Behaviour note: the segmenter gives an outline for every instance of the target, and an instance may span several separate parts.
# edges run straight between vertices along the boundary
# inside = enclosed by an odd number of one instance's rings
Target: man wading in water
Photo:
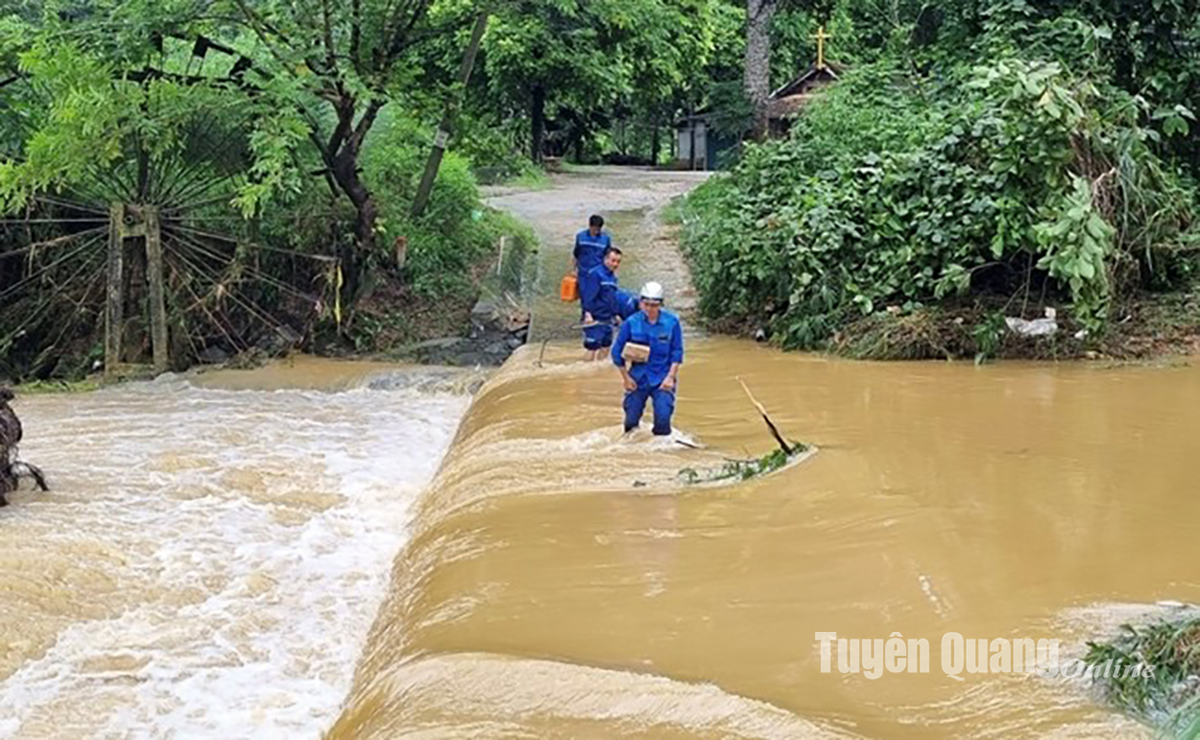
[[[598,215],[592,215],[589,220],[589,227],[576,234],[573,256],[577,277],[581,279],[593,268],[602,264],[603,258],[607,249],[613,245],[609,234],[603,233],[604,219]]]
[[[623,405],[625,414],[624,428],[627,433],[638,427],[647,401],[652,399],[654,415],[653,433],[659,437],[671,434],[671,419],[674,411],[678,371],[683,361],[683,344],[681,323],[675,315],[662,309],[664,293],[661,284],[648,281],[640,292],[640,310],[622,324],[612,350],[613,362],[620,370],[626,392]]]
[[[615,247],[607,247],[602,264],[579,276],[579,286],[583,317],[583,346],[588,352],[588,361],[605,358],[613,339],[613,324],[621,322],[618,279],[616,274],[622,260],[622,251]]]

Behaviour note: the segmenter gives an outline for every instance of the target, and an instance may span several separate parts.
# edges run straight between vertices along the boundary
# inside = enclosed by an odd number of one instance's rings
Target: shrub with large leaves
[[[971,293],[1026,294],[1034,282],[1071,307],[1077,319],[1092,331],[1100,331],[1114,293],[1165,270],[1191,219],[1192,199],[1145,144],[1151,135],[1136,125],[1148,112],[1134,98],[1072,77],[1057,64],[1009,59],[962,73],[961,78],[915,83],[886,62],[857,69],[803,114],[788,140],[750,149],[733,174],[713,180],[694,194],[684,210],[687,244],[696,269],[705,315],[731,328],[770,325],[775,336],[787,346],[818,347],[843,325],[886,308],[908,311]]]

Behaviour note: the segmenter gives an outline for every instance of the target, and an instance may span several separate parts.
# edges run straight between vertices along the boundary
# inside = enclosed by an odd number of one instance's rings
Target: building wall
[[[693,140],[692,133],[694,130],[695,154],[696,169],[706,169],[707,165],[708,148],[707,144],[708,134],[706,125],[701,121],[691,121],[677,129],[678,147],[678,161],[682,163],[688,163],[692,161],[692,146]]]

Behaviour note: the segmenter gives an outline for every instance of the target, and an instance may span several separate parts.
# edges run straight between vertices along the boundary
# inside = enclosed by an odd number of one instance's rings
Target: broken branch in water
[[[784,453],[790,457],[793,453],[793,449],[785,440],[774,423],[770,418],[765,408],[761,403],[757,401],[744,381],[738,376],[738,380],[749,399],[759,412],[774,438]]]

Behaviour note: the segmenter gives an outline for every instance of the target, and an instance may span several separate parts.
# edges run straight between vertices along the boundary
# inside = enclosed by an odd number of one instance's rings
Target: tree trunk
[[[752,138],[759,141],[766,140],[769,128],[768,100],[770,92],[771,22],[778,0],[747,0],[747,29],[744,71],[744,87],[753,112],[751,134]]]
[[[359,176],[358,158],[362,144],[384,104],[381,100],[372,100],[355,125],[355,104],[352,98],[344,98],[336,107],[339,122],[332,136],[326,157],[333,178],[342,192],[350,199],[356,210],[355,229],[355,244],[342,246],[340,254],[343,283],[343,298],[348,306],[358,291],[360,255],[370,251],[374,244],[378,210],[376,199]]]
[[[545,112],[546,92],[544,87],[540,84],[534,86],[532,91],[531,112],[531,159],[536,164],[541,164],[543,160],[543,154],[545,134]]]
[[[660,127],[656,118],[652,124],[653,126],[651,145],[651,164],[655,166],[658,165],[660,151]]]
[[[445,151],[453,132],[461,96],[465,94],[488,21],[488,13],[482,12],[477,15],[471,39],[466,50],[459,74],[460,89],[447,98],[444,109],[442,122],[440,126],[411,210],[412,217],[421,216],[428,202]]]
[[[342,262],[343,284],[343,296],[348,304],[352,299],[357,290],[359,282],[359,255],[369,252],[374,243],[378,210],[376,201],[359,176],[357,162],[358,151],[356,147],[347,146],[339,152],[334,161],[333,174],[339,186],[351,201],[356,210],[355,229],[355,243],[351,245],[344,245],[339,255]]]

